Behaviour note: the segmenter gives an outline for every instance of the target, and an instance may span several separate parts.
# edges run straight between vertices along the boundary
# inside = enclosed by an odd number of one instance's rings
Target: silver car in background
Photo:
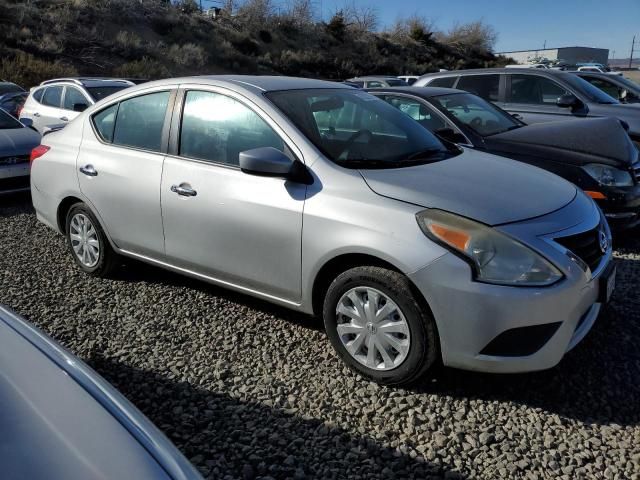
[[[156,427],[123,396],[94,371],[47,336],[7,308],[0,306],[0,452],[1,478],[8,480],[72,480],[105,479],[168,480],[202,480],[201,475]]]
[[[108,275],[124,256],[134,258],[322,317],[332,344],[346,363],[364,376],[380,383],[403,384],[416,380],[439,360],[449,366],[493,372],[518,372],[551,368],[588,333],[613,290],[615,279],[609,228],[595,202],[564,180],[536,167],[443,143],[408,116],[366,92],[329,82],[281,77],[218,76],[163,80],[128,89],[91,107],[63,130],[48,135],[32,166],[32,199],[39,220],[66,236],[73,260],[87,274]]]

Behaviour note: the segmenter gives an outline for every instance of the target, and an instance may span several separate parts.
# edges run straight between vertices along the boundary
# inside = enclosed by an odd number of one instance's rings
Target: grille
[[[0,166],[21,164],[30,162],[29,161],[29,155],[25,155],[21,156],[14,156],[0,157]]]
[[[574,235],[555,238],[555,241],[566,248],[582,260],[590,268],[592,272],[596,270],[599,265],[601,260],[604,255],[600,247],[600,239],[599,235],[601,226],[592,230]]]

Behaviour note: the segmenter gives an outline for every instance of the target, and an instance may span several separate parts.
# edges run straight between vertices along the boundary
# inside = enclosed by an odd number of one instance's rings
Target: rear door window
[[[456,87],[479,96],[487,100],[495,102],[499,101],[499,96],[500,74],[488,74],[484,75],[466,75],[461,77]]]
[[[162,133],[170,95],[170,91],[163,91],[130,98],[121,102],[118,109],[113,137],[114,144],[154,151],[161,151]]]
[[[63,86],[54,86],[52,87],[47,87],[42,98],[42,104],[48,106],[59,108],[61,105]]]
[[[515,74],[511,76],[510,102],[514,103],[548,105],[555,105],[559,97],[567,93],[567,90],[554,81],[545,77],[535,75]]]

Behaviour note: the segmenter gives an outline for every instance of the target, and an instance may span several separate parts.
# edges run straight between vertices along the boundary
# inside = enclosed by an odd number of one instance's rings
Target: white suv
[[[47,127],[63,124],[73,119],[81,112],[98,101],[116,92],[134,85],[131,81],[122,79],[100,78],[62,78],[44,81],[39,86],[32,88],[20,114],[20,120],[26,118],[32,120],[33,127],[43,134]]]

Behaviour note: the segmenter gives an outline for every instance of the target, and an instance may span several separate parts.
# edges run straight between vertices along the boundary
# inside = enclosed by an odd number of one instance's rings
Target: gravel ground
[[[609,311],[598,322],[589,336],[552,371],[516,376],[483,375],[447,369],[410,390],[381,387],[362,380],[345,368],[330,348],[319,321],[240,295],[133,262],[113,280],[91,279],[74,267],[61,238],[37,222],[26,198],[0,198],[0,302],[14,308],[86,361],[116,386],[171,438],[208,478],[297,478],[401,479],[408,478],[574,478],[640,479],[640,288],[640,240],[629,240],[618,248],[618,288]]]

